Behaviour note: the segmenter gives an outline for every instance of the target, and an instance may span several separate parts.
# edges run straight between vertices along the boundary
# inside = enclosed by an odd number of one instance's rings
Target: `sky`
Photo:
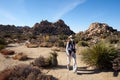
[[[40,23],[43,20],[47,20],[50,22],[55,22],[59,20],[60,19],[64,20],[64,21],[70,28],[72,30],[77,33],[81,31],[84,31],[88,29],[91,23],[97,22],[101,23],[105,23],[117,30],[120,31],[120,0],[0,0],[0,24],[7,25],[7,24],[19,26],[27,26],[34,27],[32,26],[36,23]]]

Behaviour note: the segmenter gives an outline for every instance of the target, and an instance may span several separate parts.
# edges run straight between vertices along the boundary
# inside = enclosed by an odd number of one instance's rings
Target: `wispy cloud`
[[[17,20],[15,16],[14,16],[9,12],[5,10],[1,9],[0,10],[0,15],[5,18],[9,20],[11,20],[13,21]]]
[[[63,7],[60,11],[59,13],[58,11],[56,15],[55,13],[55,17],[54,15],[53,20],[55,20],[59,19],[66,14],[74,9],[79,5],[84,3],[86,0],[75,0],[75,1],[68,4]]]
[[[11,3],[15,5],[8,6],[10,5],[7,5],[0,6],[0,14],[1,22],[6,23],[14,24],[18,23],[22,23],[23,22],[22,18],[24,18],[23,15],[27,16],[25,15],[27,15],[26,10],[24,4],[25,0],[11,0]],[[10,2],[8,3],[10,4]],[[4,5],[4,2],[3,3]]]

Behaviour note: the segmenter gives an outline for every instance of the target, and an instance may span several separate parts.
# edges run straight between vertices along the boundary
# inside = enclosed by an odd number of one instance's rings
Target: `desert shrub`
[[[27,48],[36,48],[40,46],[37,44],[26,44]]]
[[[49,53],[52,54],[50,56],[46,58],[42,56],[40,56],[40,57],[35,59],[32,63],[32,65],[44,68],[53,67],[57,66],[58,64],[57,58],[57,54],[58,53],[54,52]]]
[[[53,43],[49,42],[44,42],[40,44],[40,47],[52,47],[53,45]]]
[[[78,44],[80,46],[88,46],[88,43],[85,41],[79,41]]]
[[[111,44],[115,44],[119,42],[119,39],[115,36],[110,36],[106,38],[106,41],[110,42]]]
[[[57,37],[61,40],[65,40],[69,37],[66,35],[62,34]]]
[[[5,48],[6,44],[5,40],[0,38],[0,50]]]
[[[18,65],[9,69],[7,69],[1,72],[0,75],[0,80],[58,80],[55,78],[51,75],[47,75],[42,73],[39,68],[34,67],[30,65],[20,64],[22,65]]]
[[[44,37],[43,35],[43,39],[45,42],[49,42],[50,38],[50,36],[49,35],[45,35]]]
[[[41,56],[40,57],[35,59],[34,62],[31,63],[35,66],[42,67],[47,67],[51,64],[50,63],[49,59],[44,58],[46,57]]]
[[[16,54],[14,57],[13,55],[13,59],[17,60],[24,61],[28,59],[28,56],[26,54],[22,53],[20,53]]]
[[[58,56],[56,52],[55,51],[50,53],[51,54],[50,59],[51,66],[55,67],[56,66],[58,65],[57,56]]]
[[[61,47],[65,47],[64,42],[61,40],[60,40],[54,44],[56,45],[54,46]]]
[[[6,55],[12,55],[16,53],[12,50],[4,49],[3,49],[0,51],[1,54]]]
[[[11,34],[4,34],[3,38],[4,37],[7,38],[11,38]]]
[[[6,45],[6,43],[4,39],[0,39],[0,44],[2,45]]]
[[[51,35],[53,36],[50,36],[49,42],[54,43],[57,41],[58,41],[58,37],[55,35]]]
[[[28,36],[30,37],[28,38],[32,39],[36,39],[37,38],[36,35],[32,34]]]
[[[61,48],[56,47],[52,47],[51,50],[54,51],[58,51],[59,53],[60,49]]]
[[[0,44],[0,50],[4,49],[5,47],[5,45]]]
[[[116,49],[112,47],[107,45],[108,44],[103,43],[99,43],[90,48],[88,48],[83,51],[82,52],[82,60],[87,64],[91,66],[93,66],[100,69],[108,69],[112,68],[112,64],[111,61],[115,58],[117,57],[117,50]]]

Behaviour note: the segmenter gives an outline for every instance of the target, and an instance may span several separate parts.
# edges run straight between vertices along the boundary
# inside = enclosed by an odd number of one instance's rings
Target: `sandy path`
[[[72,70],[68,71],[66,68],[66,56],[65,52],[58,52],[58,62],[59,66],[56,68],[45,70],[43,71],[46,72],[48,74],[52,75],[57,78],[59,78],[59,80],[120,80],[120,75],[119,73],[117,77],[115,77],[113,76],[113,72],[97,72],[93,73],[95,72],[85,71],[87,70],[83,71],[82,72],[82,68],[85,68],[86,66],[80,59],[80,55],[77,55],[77,59],[78,71],[77,70],[78,74],[73,73],[73,71]],[[14,44],[14,47],[8,47],[8,49],[14,50],[16,52],[22,52],[26,53],[29,57],[34,58],[36,58],[40,56],[40,55],[47,56],[49,55],[49,52],[51,52],[51,48],[40,48],[42,47],[36,48],[27,48],[26,46],[22,45]],[[26,61],[19,61],[11,59],[6,59],[2,56],[4,55],[0,55],[0,71],[7,67],[15,65],[21,63],[29,64],[32,60]]]

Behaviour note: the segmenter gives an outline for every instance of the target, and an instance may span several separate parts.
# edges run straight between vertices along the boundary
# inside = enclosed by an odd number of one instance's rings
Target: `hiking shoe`
[[[67,69],[70,70],[70,66],[67,65]]]
[[[76,73],[77,73],[77,69],[74,69],[73,72]]]

